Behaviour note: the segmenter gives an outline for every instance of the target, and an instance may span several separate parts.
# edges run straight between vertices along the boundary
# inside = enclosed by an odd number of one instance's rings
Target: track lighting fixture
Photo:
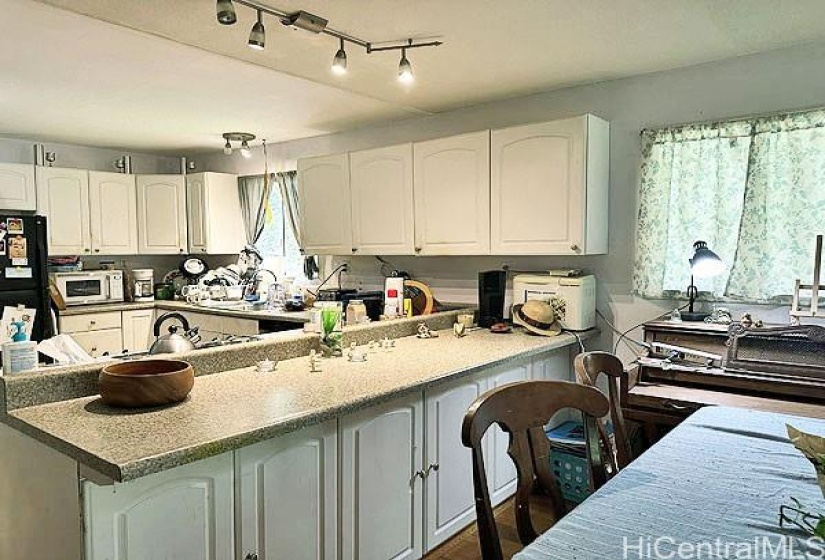
[[[248,46],[253,49],[258,50],[263,50],[265,47],[265,29],[263,23],[263,14],[261,10],[257,10],[257,20],[251,30],[248,41]]]
[[[248,143],[256,138],[253,134],[242,132],[230,132],[222,134],[223,137],[226,141],[222,152],[226,155],[231,155],[233,151],[231,142],[240,142],[240,153],[245,158],[250,158],[252,155],[251,149]]]
[[[316,34],[328,35],[339,39],[339,48],[335,54],[332,65],[333,74],[342,75],[347,72],[347,55],[345,49],[345,42],[364,48],[367,54],[371,54],[382,51],[402,51],[398,71],[398,81],[407,84],[414,82],[414,77],[411,64],[406,55],[408,49],[440,46],[444,42],[434,39],[419,39],[417,43],[412,39],[382,43],[378,45],[352,35],[330,28],[326,19],[304,11],[288,12],[262,4],[257,0],[233,0],[238,4],[257,11],[257,19],[250,32],[248,43],[249,47],[260,50],[265,49],[265,31],[263,20],[264,13],[274,16],[285,26]],[[232,0],[217,0],[217,17],[220,24],[229,25],[236,23],[237,17]]]
[[[233,5],[232,0],[217,0],[217,19],[220,24],[225,25],[230,25],[235,24],[237,20],[237,16]]]
[[[346,53],[344,47],[344,40],[340,38],[340,45],[339,49],[335,54],[332,66],[332,70],[335,74],[342,75],[347,72],[347,58]]]
[[[402,48],[401,53],[402,51],[401,58],[399,63],[398,76],[398,80],[403,83],[408,84],[414,82],[414,76],[411,65],[409,61],[406,56],[406,48]]]

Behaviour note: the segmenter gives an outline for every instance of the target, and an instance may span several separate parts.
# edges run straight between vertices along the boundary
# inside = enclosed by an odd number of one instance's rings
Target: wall
[[[269,164],[272,171],[294,168],[295,159],[306,156],[363,149],[478,130],[553,119],[590,112],[611,121],[610,206],[610,246],[608,256],[561,258],[503,258],[493,257],[453,258],[398,258],[389,260],[431,283],[441,299],[475,300],[476,271],[495,268],[506,262],[515,269],[534,270],[563,267],[584,268],[595,273],[600,284],[598,307],[621,331],[674,307],[674,302],[645,301],[630,295],[636,215],[637,174],[640,156],[639,133],[643,128],[735,117],[825,105],[825,44],[816,44],[681,69],[528,96],[346,132],[269,146]],[[249,161],[235,155],[192,156],[200,169],[252,174],[263,172],[262,155],[258,152]],[[354,271],[366,283],[374,282],[378,268],[375,259],[360,257],[351,259]],[[760,308],[757,313],[769,319],[786,320],[785,309]]]
[[[0,162],[9,163],[34,163],[34,151],[33,147],[36,142],[44,145],[46,151],[55,152],[56,156],[55,167],[81,168],[99,171],[118,171],[114,166],[114,161],[125,155],[132,156],[133,173],[154,174],[180,173],[180,160],[176,157],[133,152],[125,150],[92,147],[70,144],[56,143],[8,138],[0,138]]]

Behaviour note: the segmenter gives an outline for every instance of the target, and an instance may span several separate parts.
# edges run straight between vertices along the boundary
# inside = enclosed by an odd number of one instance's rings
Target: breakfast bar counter
[[[477,330],[460,339],[443,330],[438,338],[422,339],[412,336],[398,339],[394,348],[371,351],[366,362],[352,362],[345,358],[323,359],[321,372],[311,373],[306,356],[281,361],[273,372],[261,373],[251,367],[197,377],[191,395],[180,404],[164,408],[144,410],[127,410],[108,407],[96,395],[10,410],[4,422],[74,459],[87,468],[113,481],[126,481],[226,452],[305,427],[484,369],[574,344],[577,340],[570,333],[551,338],[527,335],[520,332],[504,335]]]

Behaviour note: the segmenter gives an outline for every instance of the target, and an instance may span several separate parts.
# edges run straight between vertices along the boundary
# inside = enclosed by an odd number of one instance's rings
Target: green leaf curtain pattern
[[[811,280],[813,273],[813,251],[815,234],[825,231],[825,111],[818,110],[762,118],[643,131],[639,213],[634,281],[634,293],[649,298],[673,297],[684,291],[689,282],[689,260],[694,240],[704,239],[728,266],[724,274],[709,279],[697,279],[698,289],[719,298],[755,302],[775,301],[792,293],[795,279]]]

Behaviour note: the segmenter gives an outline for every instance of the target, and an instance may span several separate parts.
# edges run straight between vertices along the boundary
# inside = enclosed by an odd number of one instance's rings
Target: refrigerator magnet
[[[7,279],[28,279],[33,278],[33,273],[31,267],[6,267],[5,274]]]
[[[0,255],[5,256],[6,254],[6,239],[1,237],[0,238]]]
[[[29,265],[28,264],[28,259],[26,258],[12,258],[11,261],[11,265],[15,267],[20,267]]]
[[[24,227],[22,218],[7,218],[7,229],[9,234],[24,234]]]
[[[27,259],[27,239],[18,234],[17,236],[9,238],[8,243],[8,256],[12,259]]]

